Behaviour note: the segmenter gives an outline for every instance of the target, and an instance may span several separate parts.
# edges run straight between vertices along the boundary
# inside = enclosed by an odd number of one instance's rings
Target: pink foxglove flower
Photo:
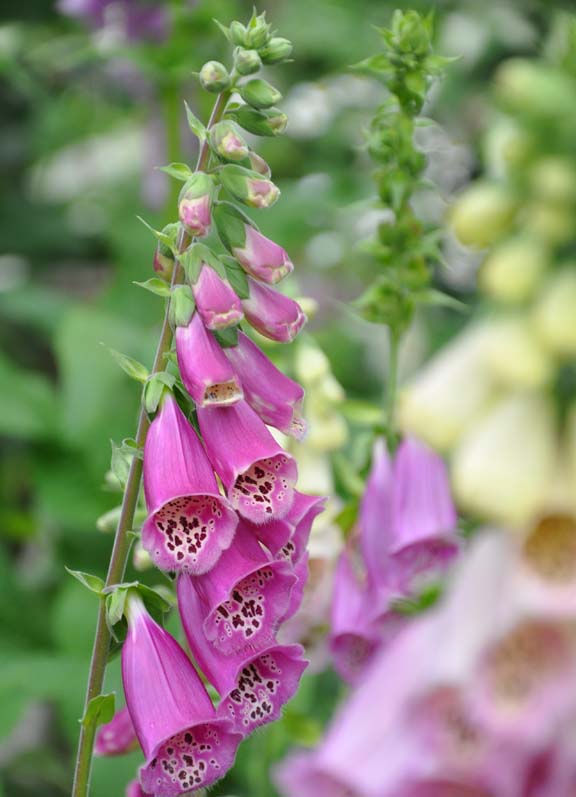
[[[215,567],[203,576],[190,577],[191,588],[195,593],[203,622],[198,628],[210,643],[227,655],[244,651],[260,649],[272,643],[279,624],[285,615],[289,605],[291,591],[296,581],[296,577],[288,563],[272,560],[241,521],[237,529],[233,545],[223,553]]]
[[[250,297],[242,301],[243,309],[247,320],[256,330],[269,339],[279,342],[287,343],[293,341],[308,319],[297,302],[262,283],[249,279]]]
[[[148,432],[144,452],[144,491],[149,515],[142,529],[142,543],[160,569],[200,574],[212,568],[223,551],[231,545],[237,523],[237,516],[225,498],[220,494],[214,473],[197,435],[180,410],[173,396],[169,395],[163,399],[161,407]]]
[[[372,465],[360,506],[360,547],[370,586],[375,589],[380,587],[389,562],[388,551],[389,547],[388,532],[390,523],[391,507],[390,489],[392,464],[383,439],[378,439],[374,445]]]
[[[294,459],[276,442],[263,423],[244,400],[231,407],[215,408],[197,408],[198,421],[208,455],[226,490],[232,506],[245,518],[255,523],[264,523],[268,520],[284,517],[291,508],[294,498],[294,487],[297,477],[297,468]]]
[[[217,717],[211,700],[192,664],[176,640],[152,620],[138,597],[128,596],[128,633],[122,649],[122,675],[126,700],[146,761],[140,772],[140,781],[144,791],[160,797],[170,797],[207,786],[222,777],[232,765],[241,736],[233,731],[230,722]]]
[[[200,313],[194,313],[187,327],[177,326],[175,335],[178,363],[182,380],[186,389],[198,406],[204,407],[213,405],[224,406],[236,403],[243,398],[242,388],[233,368],[211,333],[205,329]]]
[[[304,396],[304,390],[299,384],[283,374],[247,336],[240,332],[237,346],[226,348],[225,353],[241,381],[245,399],[265,423],[299,439],[305,434],[306,426],[301,414],[302,403]]]
[[[290,537],[277,551],[277,557],[286,559],[295,565],[299,562],[305,553],[314,519],[325,509],[325,498],[306,494],[295,490],[293,505],[284,519],[292,528]]]
[[[266,237],[249,225],[245,225],[245,243],[241,245],[232,247],[232,253],[248,274],[269,284],[275,284],[292,272],[294,267],[286,251],[280,246]]]
[[[212,330],[222,329],[240,322],[244,318],[240,300],[228,282],[224,280],[209,265],[203,265],[197,280],[192,287],[197,309],[206,328]]]
[[[193,655],[204,674],[216,689],[221,698],[218,708],[218,715],[227,718],[233,722],[235,729],[244,734],[250,733],[254,728],[278,718],[282,707],[295,693],[302,673],[308,663],[302,657],[302,648],[297,645],[282,646],[273,643],[263,650],[222,655],[199,630],[202,625],[202,611],[191,577],[181,576],[178,580],[178,603],[183,626]]]
[[[115,713],[113,719],[109,722],[100,726],[97,731],[94,748],[95,754],[99,756],[108,756],[124,754],[134,749],[138,746],[138,742],[132,720],[126,706]]]
[[[211,223],[211,214],[212,198],[214,185],[212,179],[206,174],[202,172],[196,172],[183,186],[179,199],[179,219],[186,228],[190,235],[197,237],[205,236],[209,231]]]
[[[394,459],[391,488],[391,510],[389,537],[389,553],[400,587],[408,591],[415,577],[440,571],[453,559],[459,548],[456,534],[457,516],[451,494],[447,470],[440,456],[415,438],[405,438],[400,445]]]
[[[276,185],[270,180],[238,165],[228,164],[220,170],[220,178],[225,189],[239,201],[251,207],[258,208],[267,208],[273,205],[279,197],[280,192]]]
[[[134,779],[127,785],[125,793],[125,797],[152,797],[143,790],[138,779]]]

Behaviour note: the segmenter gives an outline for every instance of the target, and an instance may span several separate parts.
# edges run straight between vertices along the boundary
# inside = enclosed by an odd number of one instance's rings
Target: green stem
[[[142,459],[133,457],[123,497],[121,512],[116,531],[105,586],[110,587],[123,581],[131,542],[127,532],[132,528],[139,494],[142,474]],[[99,609],[88,679],[84,710],[85,714],[91,700],[101,694],[111,640],[110,630],[107,626],[105,604],[101,599]],[[72,797],[88,797],[93,750],[96,727],[94,723],[81,726],[72,791]],[[171,348],[173,332],[170,326],[167,306],[152,368],[152,373],[165,370],[165,355]],[[216,123],[222,116],[230,95],[229,91],[220,94],[214,105],[208,127]],[[150,421],[142,405],[139,417],[136,438],[139,447],[143,447]],[[207,166],[210,154],[208,143],[204,141],[200,149],[196,171],[203,171]],[[178,252],[184,251],[190,243],[190,237],[182,230],[178,240]],[[176,261],[172,281],[173,285],[182,281],[183,276],[181,266]]]
[[[399,357],[400,335],[391,328],[389,330],[389,357],[386,384],[384,405],[386,428],[386,435],[389,449],[391,453],[395,450],[398,440],[398,436],[395,427],[395,415],[396,399],[398,380],[398,363]]]

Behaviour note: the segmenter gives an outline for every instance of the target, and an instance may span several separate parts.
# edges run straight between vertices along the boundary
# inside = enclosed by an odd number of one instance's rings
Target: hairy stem
[[[127,532],[132,529],[142,476],[142,459],[133,457],[123,497],[121,511],[115,535],[105,586],[110,587],[123,581],[131,542]],[[91,700],[101,694],[111,640],[110,632],[106,622],[105,602],[101,599],[98,615],[88,679],[84,710],[85,714]],[[88,797],[96,723],[81,726],[71,797]],[[170,326],[167,306],[151,373],[165,370],[165,355],[171,348],[173,332]],[[216,123],[222,116],[230,96],[230,90],[219,95],[213,108],[208,127]],[[142,405],[139,417],[136,438],[139,447],[143,447],[150,421]],[[207,166],[210,153],[206,140],[200,148],[196,171],[203,171]],[[184,251],[190,243],[189,237],[182,229],[178,241],[178,252]],[[172,281],[173,286],[183,280],[182,269],[176,260]]]

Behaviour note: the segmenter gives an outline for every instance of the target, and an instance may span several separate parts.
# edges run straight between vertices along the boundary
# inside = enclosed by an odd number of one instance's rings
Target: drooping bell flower
[[[142,543],[160,569],[170,571],[184,571],[199,575],[213,567],[223,550],[231,545],[237,523],[237,516],[226,499],[220,494],[214,473],[200,441],[171,394],[163,398],[160,409],[147,434],[144,452],[144,490],[149,515],[142,528]]]
[[[374,602],[365,585],[361,584],[355,571],[349,550],[345,549],[340,556],[336,569],[334,582],[329,643],[335,669],[343,680],[350,684],[355,683],[368,664],[373,658],[381,642],[380,630],[375,620]]]
[[[390,574],[391,581],[399,588],[409,592],[415,578],[421,575],[435,575],[443,570],[453,559],[459,548],[456,534],[457,516],[451,494],[448,474],[442,458],[418,440],[408,437],[402,441],[395,455],[392,470],[389,540]]]
[[[201,317],[205,327],[210,330],[222,329],[240,322],[244,318],[240,300],[228,282],[224,280],[209,265],[203,265],[197,280],[192,287],[198,313]]]
[[[261,649],[273,642],[275,634],[288,609],[291,591],[297,579],[286,561],[274,561],[262,548],[241,521],[236,532],[233,545],[224,552],[215,566],[206,575],[190,577],[190,584],[195,593],[203,621],[197,632],[202,633],[210,643],[224,654],[229,655],[247,650]]]
[[[98,729],[95,740],[94,751],[97,756],[108,756],[119,755],[127,753],[134,749],[138,746],[138,742],[132,721],[129,713],[127,707],[124,707],[116,712],[112,720],[105,724],[101,725]]]
[[[377,590],[382,583],[384,574],[389,564],[389,543],[388,534],[391,516],[391,482],[392,464],[383,439],[377,439],[374,446],[372,464],[360,505],[360,547],[370,587]]]
[[[225,349],[225,353],[232,365],[242,384],[245,399],[265,423],[299,439],[305,435],[306,425],[301,413],[304,391],[300,385],[282,373],[246,335],[240,332],[238,338],[238,345]]]
[[[214,210],[214,217],[220,238],[227,248],[250,276],[270,284],[275,284],[293,271],[293,265],[286,251],[280,246],[263,235],[254,228],[248,219],[241,214],[232,204],[223,202],[218,204]]]
[[[179,199],[179,219],[190,235],[197,237],[205,236],[209,231],[211,223],[211,213],[212,197],[214,185],[211,177],[203,172],[196,172],[183,186]]]
[[[275,769],[273,773],[275,783],[282,797],[357,797],[357,793],[352,790],[349,784],[339,781],[328,773],[324,772],[318,763],[315,751],[306,749],[290,753]]]
[[[198,421],[208,456],[225,487],[231,504],[243,517],[255,523],[264,523],[269,520],[283,518],[291,508],[294,498],[294,487],[297,477],[297,467],[295,461],[274,439],[260,419],[244,400],[233,406],[219,408],[197,407]]]
[[[290,342],[294,339],[308,319],[296,301],[259,282],[249,279],[249,286],[250,294],[249,298],[241,301],[246,318],[253,327],[264,336],[274,341],[286,343]]]
[[[248,734],[256,727],[279,718],[282,706],[295,694],[302,673],[308,663],[302,657],[303,649],[298,645],[279,645],[273,642],[263,650],[223,655],[199,630],[202,626],[203,613],[191,577],[181,576],[177,583],[178,604],[182,622],[191,651],[201,670],[220,695],[221,699],[217,710],[218,716],[224,717],[233,722],[235,729],[244,734]]]
[[[291,619],[301,607],[303,601],[305,588],[308,581],[309,571],[309,557],[307,552],[293,565],[293,571],[296,581],[290,593],[289,603],[282,620],[284,622]]]
[[[306,550],[312,526],[314,520],[325,508],[326,498],[310,495],[295,491],[293,504],[285,519],[292,529],[290,537],[276,552],[277,558],[285,559],[295,565],[300,561]]]
[[[140,772],[140,783],[145,792],[161,797],[171,797],[208,786],[223,776],[233,763],[237,747],[242,737],[234,732],[229,721],[217,717],[210,697],[185,652],[171,635],[154,622],[138,596],[128,595],[128,633],[122,649],[122,676],[127,705],[146,761]]]
[[[194,313],[188,325],[177,327],[175,332],[177,358],[180,372],[185,388],[198,406],[226,406],[236,403],[243,398],[242,387],[233,368],[211,333],[205,329],[200,313]]]

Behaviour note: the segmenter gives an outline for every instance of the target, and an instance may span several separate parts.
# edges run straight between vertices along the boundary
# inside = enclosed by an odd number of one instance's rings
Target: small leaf
[[[101,596],[105,584],[104,580],[95,575],[79,571],[72,570],[66,567],[66,571],[80,582],[84,586],[91,591]]]
[[[238,345],[238,326],[232,326],[227,328],[214,331],[214,334],[219,344],[224,348],[230,348]]]
[[[167,372],[159,372],[152,375],[146,384],[144,392],[144,405],[147,413],[154,413],[157,409],[161,400],[162,396],[167,388],[172,389],[176,380],[175,376]]]
[[[175,162],[159,168],[159,170],[168,174],[178,180],[185,182],[191,177],[193,173],[190,167],[184,163]]]
[[[171,288],[169,284],[160,278],[154,277],[142,282],[134,281],[133,284],[137,285],[161,297],[166,298],[170,296],[171,292]]]
[[[155,229],[147,222],[141,217],[137,215],[137,219],[161,242],[171,249],[173,248],[175,238],[173,233],[169,232],[159,231]]]
[[[194,114],[186,102],[185,105],[188,125],[190,129],[199,140],[201,142],[205,141],[207,133],[206,128],[198,118]]]
[[[226,276],[230,284],[239,298],[242,299],[248,299],[250,294],[248,279],[246,274],[240,265],[232,258],[225,257],[223,260],[226,270]]]
[[[115,706],[115,696],[113,692],[106,694],[101,694],[91,699],[81,720],[80,721],[83,727],[97,727],[102,724],[110,722],[114,716]]]
[[[470,307],[463,302],[441,291],[433,289],[414,293],[413,297],[416,303],[425,305],[447,307],[461,313],[470,313]]]
[[[215,23],[226,38],[229,42],[230,40],[230,34],[228,28],[227,28],[215,18],[213,18],[214,23]]]
[[[113,358],[127,375],[139,382],[144,383],[148,379],[149,373],[147,368],[142,364],[136,360],[110,347],[107,347]]]
[[[106,615],[108,625],[111,631],[116,624],[120,622],[124,616],[124,611],[128,589],[118,585],[114,590],[106,596]]]
[[[110,469],[122,487],[124,488],[128,478],[132,460],[133,454],[125,449],[122,445],[120,446],[113,441],[111,441],[112,452],[111,459]]]

